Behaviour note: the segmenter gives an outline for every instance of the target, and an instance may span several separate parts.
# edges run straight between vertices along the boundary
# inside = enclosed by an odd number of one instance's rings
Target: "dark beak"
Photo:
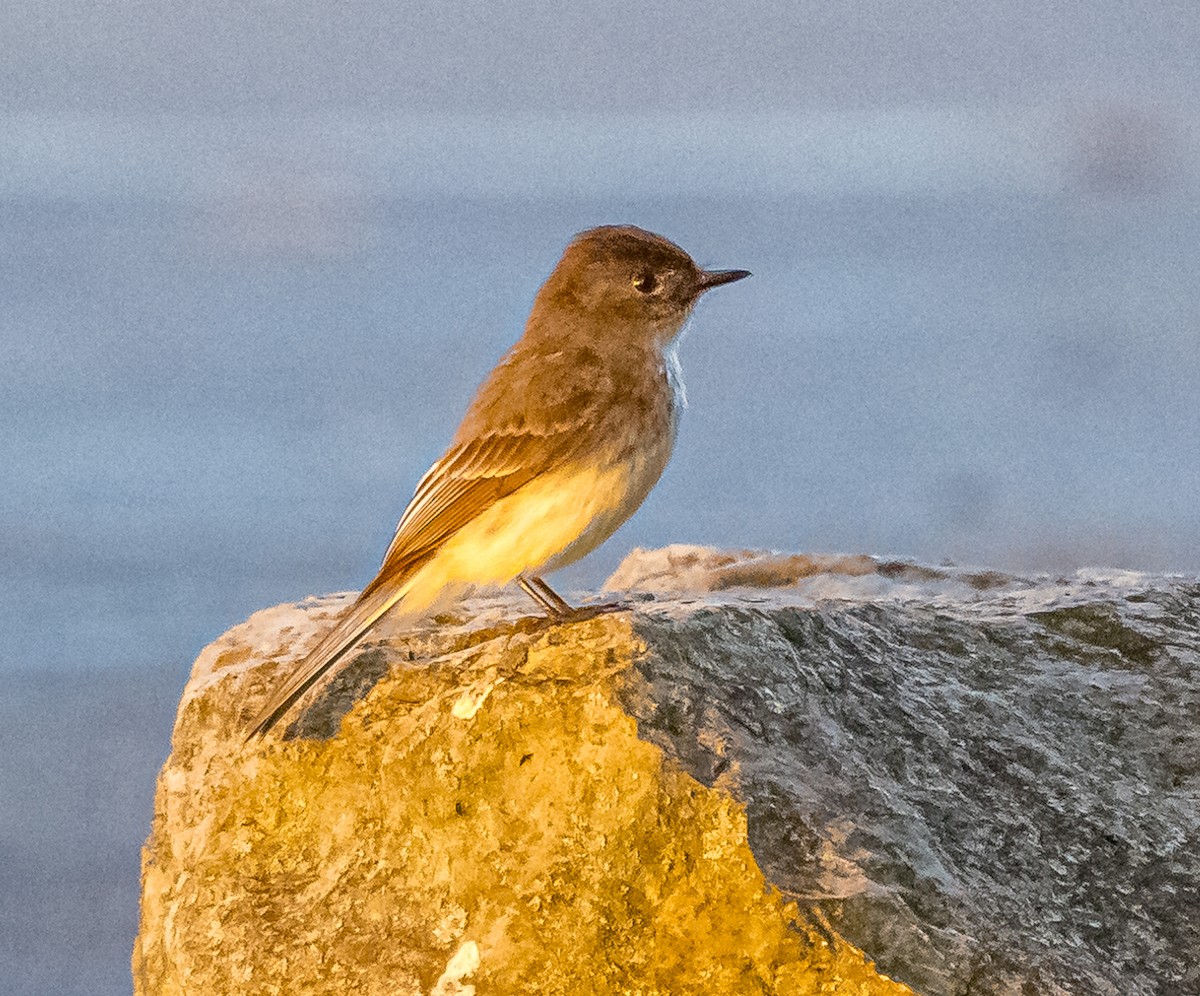
[[[699,283],[699,292],[703,292],[719,286],[743,279],[751,275],[750,271],[744,270],[722,270],[718,271],[702,271]]]

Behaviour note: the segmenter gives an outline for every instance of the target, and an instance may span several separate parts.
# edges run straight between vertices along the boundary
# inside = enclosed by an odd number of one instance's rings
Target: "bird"
[[[700,297],[710,289],[751,276],[745,269],[704,270],[676,243],[633,225],[608,225],[578,233],[536,295],[523,334],[480,385],[445,454],[423,475],[397,526],[378,573],[309,654],[270,695],[248,729],[247,742],[268,732],[311,686],[339,664],[386,612],[419,618],[449,589],[516,582],[550,618],[567,619],[578,612],[542,578],[593,551],[638,509],[660,477],[671,455],[685,398],[677,351],[680,335]]]

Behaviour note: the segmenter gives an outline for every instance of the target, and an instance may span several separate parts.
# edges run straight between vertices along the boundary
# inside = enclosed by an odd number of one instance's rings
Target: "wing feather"
[[[493,433],[452,448],[422,479],[399,522],[393,539],[384,558],[380,574],[390,574],[395,567],[442,544],[456,531],[500,500],[555,466],[572,451],[575,433],[567,431],[550,434],[516,431]]]

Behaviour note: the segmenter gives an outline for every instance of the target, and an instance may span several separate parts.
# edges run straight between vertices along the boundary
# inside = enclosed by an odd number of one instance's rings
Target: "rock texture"
[[[556,626],[531,617],[515,598],[474,599],[414,632],[384,631],[282,737],[243,746],[240,733],[274,677],[303,654],[345,599],[316,600],[260,612],[202,652],[180,705],[172,753],[160,776],[154,825],[144,853],[142,928],[133,956],[137,993],[672,993],[1031,993],[1180,994],[1200,992],[1200,734],[1200,583],[1117,573],[1034,580],[874,561],[672,548],[632,555],[611,581],[626,591],[632,610]]]

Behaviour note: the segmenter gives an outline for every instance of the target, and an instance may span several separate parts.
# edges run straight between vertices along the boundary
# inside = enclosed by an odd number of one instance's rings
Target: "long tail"
[[[411,585],[411,579],[410,583],[382,588],[370,585],[338,621],[334,627],[281,687],[276,689],[249,728],[246,739],[249,741],[268,732],[286,711],[319,679],[342,661],[373,625],[407,593]]]

